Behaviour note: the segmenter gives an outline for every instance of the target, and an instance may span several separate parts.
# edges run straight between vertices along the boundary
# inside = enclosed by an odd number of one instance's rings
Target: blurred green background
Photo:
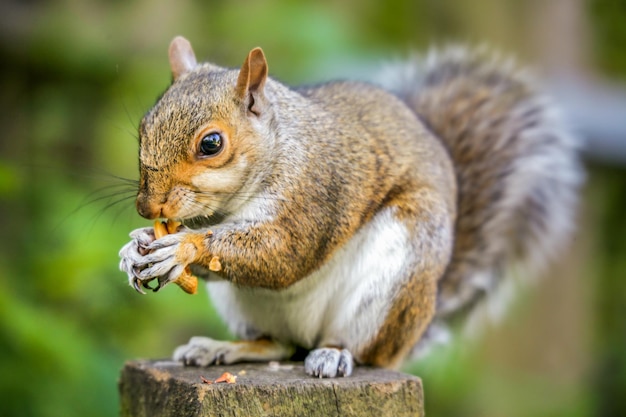
[[[174,35],[182,34],[192,41],[198,58],[237,67],[252,46],[264,47],[272,75],[288,83],[315,82],[334,77],[363,77],[375,71],[379,63],[450,40],[492,44],[533,64],[548,80],[569,79],[617,83],[626,83],[626,2],[606,0],[453,1],[449,0],[217,1],[4,0],[0,9],[0,416],[114,416],[118,414],[117,377],[125,359],[166,357],[192,335],[228,336],[203,292],[191,298],[172,285],[157,295],[140,296],[132,290],[119,270],[117,253],[132,229],[149,224],[134,213],[133,190],[117,177],[136,179],[136,127],[142,115],[170,82],[166,48]],[[405,368],[424,378],[428,416],[626,416],[626,169],[623,163],[590,156],[579,231],[569,250],[541,281],[521,293],[506,318],[477,337],[463,340]],[[593,149],[594,137],[586,137]]]

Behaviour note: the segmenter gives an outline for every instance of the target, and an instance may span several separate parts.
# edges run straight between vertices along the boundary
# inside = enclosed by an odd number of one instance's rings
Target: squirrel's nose
[[[137,198],[136,203],[136,208],[138,213],[143,217],[150,220],[155,219],[161,216],[162,208],[162,204],[156,204],[149,199],[144,196],[140,193]]]

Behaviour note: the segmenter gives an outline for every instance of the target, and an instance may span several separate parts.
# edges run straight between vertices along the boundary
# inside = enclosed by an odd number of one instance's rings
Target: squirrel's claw
[[[132,279],[132,286],[138,293],[145,294],[144,288],[155,292],[159,291],[169,283],[177,280],[184,270],[184,266],[180,265],[176,265],[167,273],[162,275],[154,276],[143,271],[136,271],[134,276]],[[157,280],[157,285],[153,287],[149,285],[153,280]],[[141,277],[142,274],[146,277]]]
[[[133,287],[138,293],[146,295],[145,294],[147,293],[140,287],[143,285],[147,285],[147,283],[143,283],[139,278],[135,277],[134,277],[132,281],[132,285]]]
[[[159,290],[166,285],[171,282],[177,281],[178,279],[185,270],[185,266],[181,265],[176,265],[166,274],[158,277],[158,284],[153,291],[157,292]]]
[[[158,292],[168,281],[162,281],[162,277],[158,277],[158,285],[155,287],[151,287],[150,284],[154,279],[157,279],[157,277],[153,277],[146,280],[142,280],[141,278],[135,276],[132,280],[132,285],[135,290],[139,293],[145,295],[146,293],[144,289],[152,290],[154,292]]]
[[[168,279],[168,276],[159,276],[157,282],[158,282],[157,286],[152,290],[155,292],[157,292],[166,285],[170,282],[173,281]]]

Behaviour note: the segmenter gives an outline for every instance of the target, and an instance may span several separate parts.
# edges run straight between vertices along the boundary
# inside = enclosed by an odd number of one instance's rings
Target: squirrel
[[[525,72],[485,50],[451,47],[390,67],[377,83],[337,81],[293,89],[268,76],[267,58],[259,47],[250,51],[240,68],[231,69],[197,61],[189,41],[177,36],[168,47],[173,82],[143,118],[139,127],[139,185],[135,208],[144,219],[174,218],[185,226],[157,240],[151,227],[136,229],[120,252],[120,269],[128,274],[129,283],[136,288],[158,278],[160,287],[177,279],[186,267],[205,281],[216,309],[239,341],[220,341],[198,336],[176,349],[172,358],[187,365],[284,360],[304,351],[305,373],[317,377],[349,376],[357,364],[394,368],[436,336],[435,330],[472,310],[494,291],[515,265],[540,265],[564,248],[572,232],[580,185],[584,176],[578,153],[578,142],[551,103]]]

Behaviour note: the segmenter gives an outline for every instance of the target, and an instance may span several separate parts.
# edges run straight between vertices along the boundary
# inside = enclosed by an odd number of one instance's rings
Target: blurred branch
[[[583,137],[585,142],[584,155],[590,159],[603,163],[626,165],[626,87],[608,82],[600,82],[587,79],[578,79],[570,78],[554,81],[551,88],[554,96],[577,132]]]

